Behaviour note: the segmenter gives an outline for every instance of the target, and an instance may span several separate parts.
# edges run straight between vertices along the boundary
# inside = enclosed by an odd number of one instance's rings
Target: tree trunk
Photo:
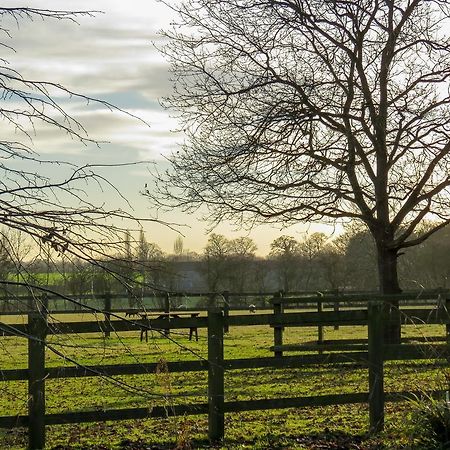
[[[386,295],[392,295],[400,294],[401,291],[398,280],[397,266],[398,260],[398,249],[393,250],[388,249],[381,245],[377,245],[378,268],[379,278],[379,289],[381,294]],[[385,299],[385,309],[386,317],[390,318],[385,322],[384,341],[388,344],[399,344],[401,340],[401,329],[399,305],[398,299]]]

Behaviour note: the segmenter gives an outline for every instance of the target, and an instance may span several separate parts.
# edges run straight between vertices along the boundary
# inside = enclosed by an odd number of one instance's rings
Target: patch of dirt
[[[386,448],[378,443],[368,441],[362,436],[349,435],[345,433],[337,432],[331,432],[326,429],[324,433],[310,434],[305,436],[301,436],[295,439],[297,443],[311,450],[381,450]]]

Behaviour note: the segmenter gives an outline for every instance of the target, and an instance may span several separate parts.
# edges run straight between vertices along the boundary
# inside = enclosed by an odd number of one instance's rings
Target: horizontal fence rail
[[[230,412],[359,403],[369,403],[370,430],[375,433],[383,428],[385,401],[398,401],[414,397],[415,393],[401,392],[384,392],[383,361],[429,359],[431,354],[445,365],[450,357],[448,300],[440,298],[434,309],[406,308],[401,310],[401,321],[404,326],[414,323],[447,324],[447,334],[421,346],[407,344],[383,345],[383,325],[388,320],[379,295],[369,298],[367,309],[329,310],[286,312],[283,305],[299,301],[279,296],[273,298],[273,314],[227,315],[222,308],[211,307],[206,317],[173,317],[132,320],[115,316],[110,310],[100,312],[110,314],[104,320],[64,323],[49,321],[47,310],[28,312],[28,323],[12,324],[0,323],[0,335],[22,337],[28,340],[28,368],[0,370],[0,381],[28,380],[30,402],[28,415],[0,417],[0,428],[29,427],[29,449],[42,449],[45,444],[45,425],[162,417],[176,415],[209,414],[209,437],[212,442],[220,441],[224,436],[224,414]],[[51,414],[45,414],[45,383],[47,379],[62,378],[155,374],[159,363],[57,367],[45,367],[45,348],[47,335],[67,333],[104,333],[148,330],[160,333],[173,329],[186,329],[206,327],[208,335],[208,360],[167,362],[167,370],[171,372],[208,371],[208,403],[165,407],[157,405],[143,408],[86,411]],[[233,401],[227,401],[224,389],[224,372],[230,370],[265,368],[297,368],[320,364],[354,364],[368,368],[369,392],[362,392],[304,397]],[[230,326],[271,326],[274,331],[274,345],[270,348],[275,354],[271,357],[223,360],[224,333]],[[325,341],[321,333],[316,344],[282,345],[284,327],[354,326],[367,325],[368,340]],[[287,351],[300,351],[297,356],[283,356]],[[401,296],[405,300],[417,299],[417,296]],[[348,303],[349,299],[340,297],[339,301]],[[320,303],[331,301],[322,297]],[[301,352],[318,352],[318,354],[305,354]]]
[[[206,300],[203,306],[192,306],[182,305],[187,310],[201,310],[205,311],[218,303],[223,303],[225,309],[247,309],[248,305],[244,301],[261,300],[264,304],[258,305],[258,309],[271,309],[273,302],[279,302],[281,298],[285,308],[313,306],[318,303],[327,304],[338,303],[342,305],[361,304],[366,304],[370,301],[384,299],[386,297],[374,292],[330,291],[308,291],[292,292],[287,295],[281,291],[275,294],[271,292],[254,292],[250,293],[228,292],[146,292],[107,293],[100,295],[80,295],[75,298],[51,293],[44,294],[38,293],[33,296],[0,297],[0,315],[8,315],[25,314],[35,309],[36,305],[45,304],[49,314],[74,314],[82,311],[89,312],[94,304],[102,306],[97,308],[119,313],[128,311],[134,308],[144,308],[148,311],[160,311],[161,307],[175,309],[181,307],[177,303],[182,299]],[[407,292],[389,297],[393,301],[399,300],[401,305],[412,301],[417,305],[426,305],[436,303],[440,299],[450,295],[450,289],[436,289],[411,292]],[[72,308],[51,308],[54,304],[62,301],[71,304]],[[136,305],[125,307],[116,305],[124,302]],[[145,303],[155,301],[159,304],[151,306]],[[232,306],[236,302],[236,306]]]
[[[308,327],[320,325],[325,326],[333,326],[337,324],[341,326],[368,325],[368,312],[364,310],[342,310],[338,312],[331,311],[313,312],[300,312],[296,313],[284,312],[281,317],[273,314],[232,315],[227,318],[227,325],[232,326],[252,326],[256,325]],[[135,331],[144,328],[151,330],[158,331],[168,328],[172,329],[201,328],[207,328],[207,317],[198,317],[194,318],[146,319],[113,319],[108,321],[102,320],[90,322],[48,322],[48,334],[95,333],[106,330],[118,332]],[[445,324],[448,319],[448,314],[445,308],[438,309],[402,309],[400,319],[402,324],[422,322],[428,324]],[[7,336],[27,335],[30,331],[28,324],[19,323],[13,324],[0,322],[0,334]]]

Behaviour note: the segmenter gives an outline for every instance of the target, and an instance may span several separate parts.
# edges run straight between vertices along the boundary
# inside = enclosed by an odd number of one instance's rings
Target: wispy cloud
[[[7,55],[13,67],[19,70],[26,78],[44,80],[60,83],[74,91],[109,102],[138,115],[150,124],[150,128],[138,121],[119,113],[113,114],[100,104],[89,104],[75,99],[59,98],[65,109],[85,126],[92,138],[109,141],[121,146],[128,146],[131,155],[148,158],[157,158],[160,153],[167,153],[176,143],[179,138],[169,131],[177,126],[159,104],[159,99],[169,93],[168,68],[162,57],[151,43],[160,38],[156,31],[169,23],[169,10],[159,2],[138,0],[130,2],[114,2],[103,0],[71,0],[62,2],[55,0],[33,0],[34,8],[103,11],[91,17],[81,17],[78,25],[68,21],[40,20],[2,23],[10,29],[12,37],[10,44],[18,51]],[[38,128],[33,140],[35,146],[45,153],[75,152],[78,144],[67,139],[64,135],[44,125]]]
[[[168,166],[163,156],[176,149],[183,139],[183,135],[172,132],[177,129],[177,123],[159,104],[159,99],[171,93],[167,63],[151,43],[162,44],[158,29],[168,27],[171,18],[169,9],[157,0],[131,0],[126,2],[117,0],[32,0],[33,8],[104,11],[91,17],[81,17],[78,25],[67,21],[39,20],[1,23],[9,28],[12,37],[8,44],[16,48],[16,53],[4,49],[2,56],[10,60],[12,67],[21,71],[25,77],[59,83],[74,91],[110,102],[142,118],[149,126],[124,114],[111,112],[104,106],[56,94],[58,99],[67,112],[83,124],[91,138],[112,142],[98,148],[93,145],[85,146],[49,126],[41,125],[35,130],[28,128],[35,148],[48,160],[63,160],[78,164],[110,164],[137,161],[153,161],[161,171]],[[138,216],[155,215],[145,198],[139,195],[146,183],[151,184],[149,169],[144,164],[118,168],[104,167],[99,169],[133,205]],[[206,242],[203,225],[199,225],[195,215],[172,211],[165,219],[172,222],[188,224],[191,228],[186,230],[186,246],[199,251]],[[153,225],[148,236],[170,251],[177,235],[168,231],[166,227]],[[275,232],[265,228],[258,240],[264,241],[267,248]],[[87,193],[100,202],[109,196],[107,192],[95,191]],[[52,176],[56,166],[43,165],[38,168]],[[230,227],[223,223],[217,231],[229,235]],[[0,121],[0,133],[6,138],[8,128]],[[3,6],[17,6],[17,0],[4,0]],[[19,138],[14,132],[9,129],[11,138]],[[62,177],[60,167],[55,175]],[[20,168],[27,163],[19,161]],[[257,244],[263,251],[264,245]]]

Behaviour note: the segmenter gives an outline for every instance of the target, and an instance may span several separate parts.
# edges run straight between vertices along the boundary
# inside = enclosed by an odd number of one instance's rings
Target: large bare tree
[[[376,243],[380,289],[382,293],[398,293],[397,259],[402,249],[416,245],[450,222],[450,108],[449,84],[450,68],[450,2],[441,0],[186,0],[177,8],[181,22],[165,34],[171,40],[165,51],[171,62],[176,93],[167,102],[177,110],[188,140],[182,149],[171,156],[172,169],[160,178],[160,201],[192,208],[207,204],[212,222],[230,219],[245,222],[328,222],[359,220],[366,224]],[[425,218],[434,219],[435,226],[420,235],[413,233]]]

